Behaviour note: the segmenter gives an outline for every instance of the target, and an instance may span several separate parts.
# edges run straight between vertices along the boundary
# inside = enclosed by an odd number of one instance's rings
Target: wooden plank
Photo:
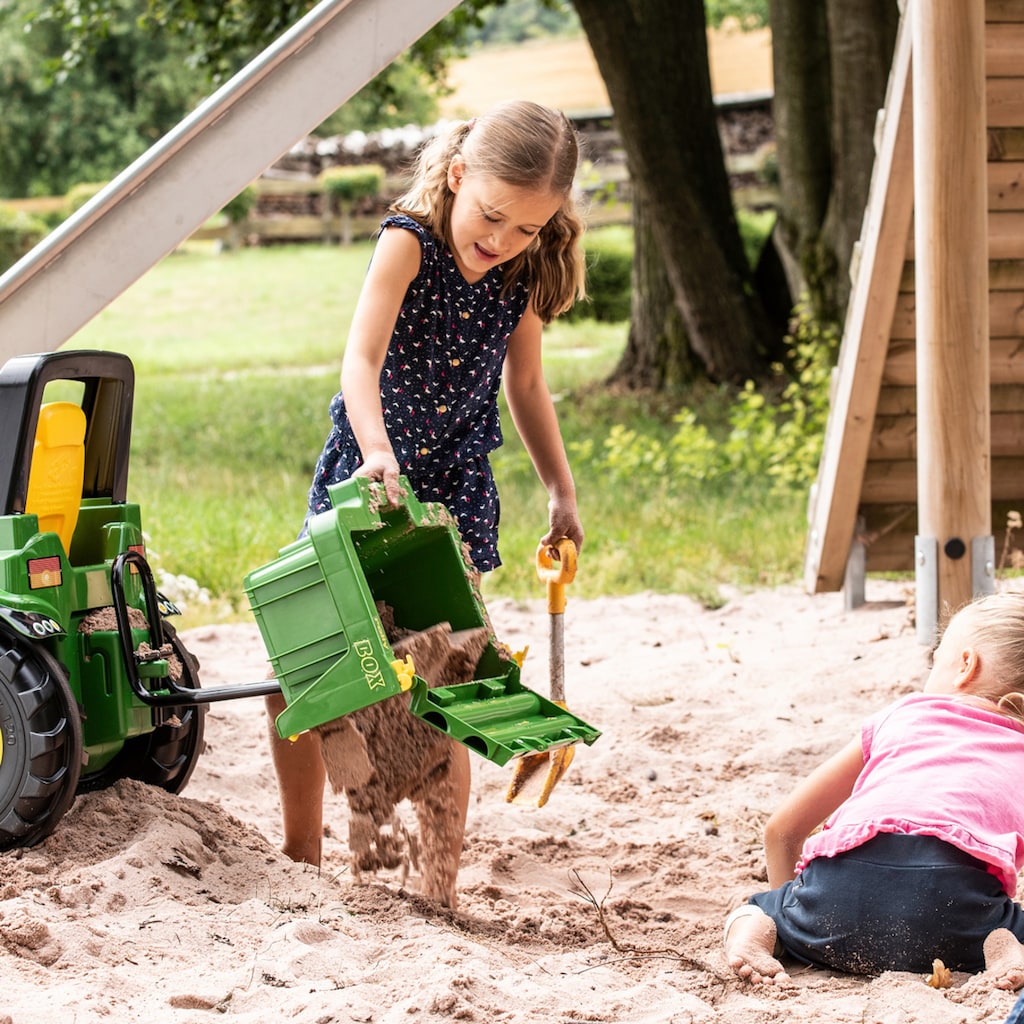
[[[1024,210],[1024,161],[992,162],[987,165],[988,210]],[[1024,46],[1024,25],[1021,26],[1022,46]]]
[[[866,463],[860,500],[866,504],[894,504],[915,502],[918,498],[917,459],[874,461]],[[994,501],[1024,501],[1024,456],[994,458],[991,461],[991,494]]]
[[[812,491],[804,566],[804,584],[810,593],[841,589],[853,532],[893,313],[913,209],[912,108],[910,74],[911,30],[908,4],[901,17],[886,96],[880,137],[861,234],[861,257],[848,308],[838,362],[838,373],[818,475]]]
[[[1007,127],[997,128],[989,125],[986,135],[987,141],[987,157],[990,162],[1004,160],[1019,160],[1024,158],[1024,127]]]
[[[876,418],[884,416],[916,416],[916,388],[912,386],[883,386],[880,391],[876,414]],[[990,407],[993,414],[1018,412],[1024,410],[1024,383],[1012,384],[993,383],[990,393]]]
[[[991,78],[986,80],[986,118],[988,127],[1019,127],[1024,124],[1024,88],[1020,79],[1016,77],[1008,78]]]
[[[866,549],[865,570],[870,573],[892,573],[905,572],[909,573],[914,571],[915,532],[901,531],[885,535]],[[907,594],[911,593],[909,580]]]
[[[876,411],[876,416],[916,415],[916,388],[912,386],[890,385],[885,385],[880,390]]]
[[[1024,22],[1024,0],[986,0],[985,15],[987,23],[1000,22]]]
[[[858,535],[866,545],[866,568],[868,572],[913,572],[914,545],[917,528],[916,505],[861,506],[860,513],[865,522],[864,532]],[[1024,505],[1019,500],[992,502],[992,517],[997,573],[1004,568],[1004,551],[1006,544],[1007,515],[1011,511],[1021,512]],[[1020,548],[1024,542],[1018,530],[1011,539],[1011,548]]]
[[[1024,260],[1005,259],[1003,260],[990,260],[988,272],[990,291],[1024,291]],[[914,293],[916,286],[914,261],[908,260],[904,265],[901,275],[899,289],[901,293]]]
[[[1020,260],[1024,258],[1024,213],[1013,211],[991,211],[988,216],[988,260]]]
[[[916,412],[908,415],[877,415],[874,422],[868,460],[916,459],[917,455],[917,419]],[[992,457],[1010,457],[1024,454],[1024,407],[1009,411],[994,413],[990,416],[991,451]]]
[[[992,385],[1024,385],[1024,346],[1019,338],[991,338],[989,345],[989,378]],[[907,338],[892,339],[889,345],[881,380],[884,386],[915,387],[917,383],[915,340]]]
[[[1018,260],[989,260],[989,286],[991,290],[1024,290],[1024,261]]]
[[[1024,291],[993,291],[988,294],[989,333],[993,337],[1024,337]],[[899,293],[894,312],[891,336],[894,339],[912,339],[916,337],[917,329],[917,307],[916,294]]]
[[[985,72],[988,77],[1017,77],[1024,76],[1024,23],[997,23],[991,22],[986,25],[985,38]]]
[[[876,504],[917,503],[917,461],[912,459],[867,462],[865,469],[861,497],[861,503]]]

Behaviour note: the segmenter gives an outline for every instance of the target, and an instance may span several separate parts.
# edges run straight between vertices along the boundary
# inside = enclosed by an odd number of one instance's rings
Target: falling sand
[[[344,792],[350,805],[349,845],[354,876],[383,869],[402,868],[403,878],[411,865],[420,872],[425,895],[447,906],[455,906],[455,885],[464,833],[464,813],[456,780],[461,772],[456,760],[467,755],[453,740],[409,713],[409,693],[368,706],[318,727],[328,779],[335,793]],[[482,627],[454,632],[446,622],[413,633],[396,626],[390,609],[378,604],[379,613],[396,658],[404,660],[411,655],[416,674],[431,686],[453,685],[471,680],[488,641],[488,630]],[[412,836],[396,815],[396,807],[405,799],[414,805],[420,836]]]

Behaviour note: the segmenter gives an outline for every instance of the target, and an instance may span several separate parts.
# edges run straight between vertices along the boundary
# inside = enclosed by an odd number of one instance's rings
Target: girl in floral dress
[[[330,404],[332,427],[316,467],[309,497],[310,516],[329,508],[328,485],[358,474],[380,482],[392,505],[400,501],[399,475],[406,476],[418,500],[443,503],[453,515],[477,571],[497,568],[499,503],[488,455],[503,442],[497,400],[502,381],[510,413],[549,498],[549,521],[542,545],[568,537],[580,548],[584,542],[573,480],[541,362],[541,328],[584,295],[583,226],[572,191],[579,154],[576,134],[563,114],[530,102],[511,102],[469,121],[457,123],[423,150],[411,189],[393,204],[383,224],[356,308],[342,364],[341,389]],[[296,860],[319,864],[324,770],[317,737],[306,733],[295,742],[282,741],[270,730],[284,817],[284,852]],[[452,840],[461,846],[469,789],[468,755],[460,746],[451,763],[462,823]],[[284,708],[283,696],[268,697],[268,710],[273,718]]]

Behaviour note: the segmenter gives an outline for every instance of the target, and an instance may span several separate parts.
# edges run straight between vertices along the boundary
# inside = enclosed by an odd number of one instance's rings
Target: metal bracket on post
[[[972,538],[971,548],[972,594],[977,597],[995,593],[996,587],[995,568],[994,539],[992,535]]]
[[[865,602],[866,552],[866,547],[861,539],[866,524],[862,516],[857,519],[845,570],[843,586],[844,600],[844,608],[849,611],[862,606]]]
[[[916,621],[916,634],[919,643],[931,646],[937,638],[938,624],[938,544],[935,538],[915,536],[914,556],[916,591],[915,617]]]

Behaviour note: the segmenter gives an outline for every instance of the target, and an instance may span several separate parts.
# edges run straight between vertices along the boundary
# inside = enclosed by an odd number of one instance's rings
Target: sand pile
[[[420,871],[382,870],[357,884],[349,867],[347,798],[328,793],[322,868],[295,865],[279,854],[280,820],[262,699],[211,705],[206,728],[208,748],[181,798],[126,782],[79,799],[53,835],[36,849],[0,854],[0,1018],[19,1024],[229,1023],[234,1024],[410,1024],[584,1024],[1003,1024],[1015,998],[957,972],[951,989],[936,990],[912,973],[857,979],[814,969],[796,974],[794,991],[778,994],[750,990],[730,974],[720,950],[726,912],[765,883],[759,836],[763,820],[794,782],[854,734],[865,715],[924,682],[929,658],[916,641],[900,584],[869,581],[867,606],[844,612],[840,594],[811,597],[791,587],[735,595],[719,610],[705,610],[685,598],[650,594],[568,603],[565,622],[567,700],[573,710],[604,733],[592,747],[578,746],[573,765],[543,809],[519,808],[503,801],[511,771],[473,756],[473,787],[455,912],[423,898]],[[264,678],[267,658],[254,625],[187,630],[182,639],[199,659],[207,687]],[[545,693],[547,608],[538,602],[488,601],[495,632],[515,650],[530,645],[522,682]],[[415,810],[404,800],[395,811],[408,830],[416,829]]]

